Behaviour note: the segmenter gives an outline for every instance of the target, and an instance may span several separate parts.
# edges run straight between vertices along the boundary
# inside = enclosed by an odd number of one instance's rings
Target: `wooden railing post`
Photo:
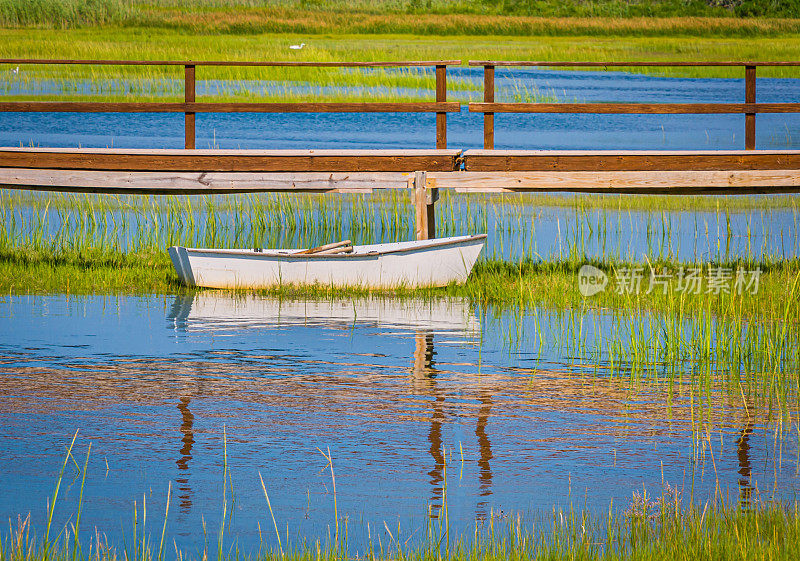
[[[756,66],[747,65],[745,69],[745,103],[756,103]],[[754,150],[756,143],[756,117],[755,113],[745,113],[745,150]]]
[[[435,212],[435,203],[438,199],[438,188],[427,189],[427,173],[424,171],[416,171],[414,179],[415,232],[417,241],[435,239],[436,235]]]
[[[495,100],[495,90],[494,81],[495,67],[492,65],[484,65],[484,102],[492,104]],[[484,113],[484,149],[494,149],[494,113],[487,113]]]
[[[436,112],[436,149],[447,149],[447,116],[446,112]],[[446,76],[446,66],[437,64],[435,73],[436,81],[436,102],[446,102],[447,93]]]
[[[188,63],[185,67],[185,102],[190,103],[195,102],[195,65]],[[195,149],[195,112],[187,112],[185,114],[185,149]]]

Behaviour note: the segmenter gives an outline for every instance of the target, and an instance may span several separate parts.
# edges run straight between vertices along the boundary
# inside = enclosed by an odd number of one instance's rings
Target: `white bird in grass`
[[[13,75],[14,74],[18,74],[19,72],[19,66],[18,66],[12,70]]]
[[[299,50],[303,48],[306,44],[304,43],[302,43],[298,45],[290,45],[289,48],[293,50]]]

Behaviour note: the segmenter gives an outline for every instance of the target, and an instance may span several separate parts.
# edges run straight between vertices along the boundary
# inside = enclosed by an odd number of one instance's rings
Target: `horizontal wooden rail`
[[[451,171],[458,169],[461,150],[230,150],[108,149],[30,148],[2,147],[0,151],[0,168],[63,170],[87,170],[145,172],[189,172],[193,171],[212,172],[379,172],[388,171],[411,172],[418,170]]]
[[[371,193],[375,189],[408,189],[414,176],[413,172],[191,172],[145,171],[130,172],[108,171],[27,169],[23,168],[0,168],[0,185],[17,189],[74,193],[90,193],[164,195],[230,194],[235,193],[278,192]]]
[[[659,171],[561,171],[517,172],[434,172],[427,174],[428,187],[450,189],[465,193],[476,192],[493,193],[516,192],[572,192],[618,194],[652,194],[675,195],[720,194],[728,195],[747,194],[790,193],[800,192],[800,174],[795,170]]]
[[[466,150],[461,157],[465,171],[505,172],[542,171],[596,171],[600,172],[623,171],[720,171],[759,170],[795,170],[800,178],[800,150],[746,150],[724,151],[548,151],[504,150]]]
[[[571,113],[616,114],[710,114],[795,113],[800,112],[800,103],[615,103],[486,103],[474,102],[469,104],[469,111],[481,113]]]
[[[800,66],[800,61],[676,61],[478,61],[472,60],[467,63],[471,66],[520,67],[641,67],[728,67],[761,66],[765,67]]]
[[[235,102],[59,102],[20,101],[16,102],[0,102],[0,112],[94,112],[153,113],[184,112],[226,113],[237,112],[260,113],[296,113],[303,112],[314,113],[359,112],[460,112],[461,106],[458,102],[302,102],[280,103]]]
[[[190,60],[101,60],[79,59],[37,59],[15,58],[0,58],[0,64],[72,65],[105,65],[128,66],[218,66],[245,67],[331,67],[354,68],[391,67],[427,67],[461,65],[461,60],[429,61],[391,61],[371,62],[367,61],[355,62],[341,61],[337,62],[289,61],[212,61]]]

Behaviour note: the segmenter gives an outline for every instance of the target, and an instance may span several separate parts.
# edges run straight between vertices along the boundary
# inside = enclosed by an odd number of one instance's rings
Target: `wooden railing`
[[[457,60],[388,62],[305,62],[283,61],[187,61],[44,59],[0,58],[0,64],[35,65],[177,66],[184,68],[184,102],[144,102],[20,101],[0,102],[0,112],[183,112],[185,117],[185,149],[195,148],[196,124],[196,113],[256,112],[269,113],[312,112],[431,112],[436,114],[436,149],[447,149],[447,112],[460,112],[461,106],[458,102],[447,102],[447,67],[462,64]],[[606,114],[745,114],[745,149],[756,149],[756,113],[800,113],[800,103],[756,103],[756,71],[759,66],[772,67],[800,66],[800,61],[768,62],[703,62],[656,62],[638,61],[614,62],[536,61],[469,61],[470,66],[483,66],[484,87],[483,102],[469,103],[469,112],[483,113],[484,149],[493,149],[495,134],[494,113],[583,113]],[[563,67],[611,68],[634,67],[741,67],[745,70],[744,103],[495,103],[495,71],[496,67]],[[317,67],[340,68],[386,68],[435,67],[435,99],[430,102],[294,102],[290,103],[232,102],[196,102],[196,68],[203,67]]]
[[[447,103],[446,66],[462,64],[460,60],[436,61],[375,62],[304,62],[282,61],[180,61],[48,59],[0,59],[0,64],[151,66],[182,66],[184,70],[184,102],[58,102],[30,101],[0,102],[0,111],[11,112],[183,112],[185,116],[185,149],[195,149],[195,115],[199,112],[221,113],[238,112],[282,113],[297,112],[319,113],[330,112],[436,112],[436,149],[447,149],[447,112],[460,112],[460,103]],[[196,67],[212,67],[298,67],[369,68],[390,68],[435,67],[435,102],[302,102],[280,103],[236,102],[196,102]]]
[[[606,114],[724,114],[739,113],[745,115],[745,150],[755,150],[756,113],[800,113],[800,103],[756,103],[756,69],[760,66],[800,66],[800,61],[772,62],[644,62],[640,61],[626,62],[525,61],[470,61],[469,66],[482,66],[484,70],[484,94],[482,103],[469,103],[469,112],[484,113],[484,149],[494,149],[494,113],[583,113]],[[495,103],[495,67],[712,67],[743,67],[745,80],[744,103]]]

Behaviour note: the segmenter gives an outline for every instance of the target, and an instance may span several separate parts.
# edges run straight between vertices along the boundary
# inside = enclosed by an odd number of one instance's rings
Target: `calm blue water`
[[[160,531],[168,485],[174,486],[166,539],[193,554],[203,549],[203,522],[213,545],[222,517],[224,432],[227,436],[229,530],[224,544],[250,551],[277,545],[258,474],[263,476],[281,533],[296,545],[304,538],[324,540],[333,533],[333,484],[320,449],[332,453],[340,524],[347,522],[352,555],[378,536],[387,544],[384,521],[401,540],[421,538],[430,519],[439,521],[446,491],[453,531],[519,514],[532,519],[573,503],[602,514],[612,502],[623,513],[636,490],[659,494],[664,482],[682,489],[685,500],[713,498],[717,485],[730,500],[746,503],[758,497],[795,498],[799,489],[797,421],[776,421],[775,410],[741,400],[715,385],[699,396],[690,381],[631,383],[625,375],[610,377],[607,363],[575,350],[575,320],[583,336],[614,331],[612,318],[599,312],[503,311],[462,302],[324,301],[290,302],[202,293],[196,297],[0,296],[0,489],[0,521],[30,513],[36,532],[43,533],[47,502],[71,437],[79,429],[73,456],[82,464],[91,442],[82,524],[88,535],[96,528],[118,544],[131,534],[135,502],[141,525],[143,501],[147,504],[147,528],[155,537]],[[795,210],[750,211],[743,213],[600,213],[519,206],[513,219],[501,205],[487,207],[488,257],[618,256],[642,260],[644,255],[706,260],[729,256],[798,255]],[[742,149],[743,116],[679,116],[497,115],[497,148],[610,149]],[[272,115],[198,115],[198,148],[306,148],[433,147],[433,115],[320,114]],[[499,99],[513,100],[524,87],[564,101],[734,102],[743,100],[742,80],[667,79],[628,74],[529,70],[498,73]],[[183,115],[0,114],[0,145],[183,147]],[[758,116],[757,148],[800,148],[800,116]],[[482,118],[463,112],[448,118],[449,143],[453,148],[481,147]],[[58,528],[75,515],[81,478],[70,459],[54,517]],[[759,102],[799,100],[800,80],[759,80]],[[297,233],[283,231],[268,239],[277,246],[304,244]],[[481,69],[457,68],[450,76],[479,83]],[[472,229],[458,217],[453,234]]]
[[[740,149],[744,147],[744,115],[528,115],[500,114],[495,117],[497,149]],[[201,114],[197,116],[197,148],[432,148],[435,142],[435,116],[430,114]],[[497,73],[497,101],[525,101],[531,93],[566,102],[619,101],[642,102],[744,102],[744,82],[740,79],[703,79],[667,78],[615,72],[561,71],[529,69],[499,69]],[[0,113],[0,145],[183,148],[183,116],[179,114],[44,114]],[[788,149],[800,147],[800,115],[757,115],[757,148]],[[465,111],[448,117],[448,144],[454,148],[482,148],[482,116]],[[793,102],[800,99],[800,79],[758,79],[757,98],[758,102]],[[199,81],[198,95],[230,87],[244,87],[256,92],[269,91],[281,86],[272,82],[235,84]],[[7,84],[7,93],[62,93],[54,83]],[[480,85],[483,69],[460,67],[448,70],[450,79]],[[451,97],[462,102],[479,100],[481,91],[454,91]],[[298,84],[293,86],[299,93],[314,92],[324,96],[326,89]],[[153,87],[174,95],[176,83],[160,81]],[[70,83],[70,91],[92,90],[97,84]]]
[[[635,491],[659,494],[663,482],[682,488],[685,500],[713,498],[717,481],[728,500],[748,502],[757,496],[793,499],[799,490],[796,422],[779,424],[767,408],[750,402],[747,410],[721,388],[693,395],[689,382],[628,382],[626,376],[610,377],[604,362],[578,356],[558,343],[571,319],[551,312],[516,316],[491,308],[479,311],[464,301],[279,301],[255,297],[233,298],[208,291],[193,297],[3,297],[0,301],[0,444],[4,460],[0,488],[11,490],[0,501],[0,520],[31,514],[34,528],[41,532],[55,479],[73,433],[80,430],[73,454],[81,465],[92,443],[84,499],[83,526],[89,534],[96,528],[115,542],[131,534],[135,500],[140,512],[146,496],[148,529],[156,536],[160,531],[169,482],[174,491],[166,538],[192,553],[202,549],[203,520],[213,545],[222,514],[223,436],[226,432],[229,471],[228,512],[233,515],[225,544],[256,551],[261,543],[276,545],[259,477],[263,476],[279,527],[295,545],[304,537],[326,539],[333,522],[333,485],[319,448],[333,455],[340,524],[348,523],[352,553],[365,550],[369,535],[387,540],[383,522],[406,538],[423,535],[430,516],[439,519],[446,487],[452,529],[469,533],[473,524],[520,514],[531,520],[573,503],[602,514],[613,500],[617,512],[625,512]],[[70,460],[55,515],[58,526],[75,514],[81,478]],[[607,316],[588,314],[581,320],[588,335],[611,325]]]

